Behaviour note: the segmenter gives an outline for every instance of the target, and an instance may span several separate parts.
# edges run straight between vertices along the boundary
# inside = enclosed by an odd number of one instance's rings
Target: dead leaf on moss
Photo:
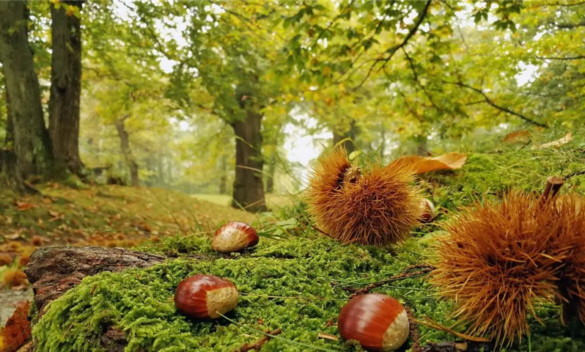
[[[17,210],[19,211],[23,211],[31,209],[35,207],[36,207],[36,205],[32,203],[16,201]]]
[[[0,350],[2,351],[11,352],[19,350],[19,348],[27,343],[27,341],[31,339],[31,325],[28,319],[28,312],[30,308],[30,304],[29,300],[24,302],[19,302],[16,309],[13,314],[8,320],[0,332]]]
[[[502,141],[505,143],[516,143],[520,142],[525,143],[530,141],[531,132],[527,130],[522,130],[514,132],[508,134],[504,137]]]
[[[532,149],[543,149],[552,147],[554,148],[558,148],[565,144],[569,143],[572,139],[572,132],[568,132],[564,137],[554,141],[537,146],[533,146]]]
[[[432,171],[445,170],[453,170],[460,169],[465,163],[467,158],[467,154],[452,152],[436,157],[407,156],[397,159],[386,167],[391,167],[402,166],[412,168],[413,172],[417,174],[420,174]]]

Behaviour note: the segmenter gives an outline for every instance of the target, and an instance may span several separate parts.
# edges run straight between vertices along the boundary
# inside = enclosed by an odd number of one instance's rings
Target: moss
[[[42,351],[100,351],[100,338],[109,326],[125,331],[128,342],[127,351],[185,351],[233,351],[244,344],[256,342],[262,335],[250,329],[265,330],[283,329],[283,338],[330,350],[360,350],[341,341],[335,342],[316,338],[319,332],[337,335],[336,320],[340,310],[351,293],[343,287],[360,287],[402,272],[407,266],[428,261],[431,253],[427,246],[434,241],[434,237],[443,235],[434,223],[422,227],[414,233],[423,239],[412,238],[400,247],[386,248],[352,245],[345,246],[308,230],[301,235],[275,240],[263,237],[256,248],[228,257],[214,253],[211,249],[208,236],[177,236],[141,246],[141,250],[181,257],[147,269],[134,269],[119,273],[104,273],[84,279],[81,284],[52,303],[33,329],[33,335]],[[547,175],[561,175],[567,177],[564,193],[571,188],[585,193],[585,155],[582,149],[568,150],[524,150],[492,154],[471,154],[463,169],[452,172],[440,172],[423,175],[423,184],[437,204],[452,211],[478,198],[499,196],[510,189],[540,192]],[[172,300],[175,288],[181,280],[196,273],[211,274],[231,279],[241,292],[240,304],[229,316],[236,324],[225,319],[209,322],[191,320],[177,313]],[[531,338],[503,351],[585,351],[585,330],[578,321],[565,328],[559,322],[559,308],[553,305],[537,304],[537,314],[542,320],[529,319]],[[462,332],[467,327],[450,316],[452,309],[451,301],[440,301],[423,276],[396,282],[373,290],[394,296],[412,309],[417,317],[426,317]],[[298,232],[308,224],[304,203],[282,209],[281,218],[295,218]],[[422,343],[455,340],[450,334],[420,326]],[[279,340],[271,340],[263,347],[262,351],[306,351],[306,347]],[[193,256],[204,257],[210,260],[196,260]]]
[[[585,151],[579,149],[567,150],[543,149],[545,150],[524,150],[492,154],[473,154],[469,155],[466,163],[462,169],[454,171],[432,173],[421,175],[424,184],[436,203],[445,208],[452,209],[468,204],[475,199],[481,199],[485,197],[499,197],[504,191],[515,190],[542,192],[547,176],[557,175],[565,177],[565,186],[561,192],[572,190],[585,194]]]
[[[422,262],[427,248],[413,239],[400,248],[390,250],[364,246],[342,246],[332,240],[314,235],[309,235],[280,241],[264,239],[253,253],[244,254],[235,259],[197,260],[181,258],[146,269],[134,269],[119,273],[104,273],[84,279],[81,284],[50,304],[48,310],[34,327],[33,334],[40,350],[79,351],[100,351],[99,338],[109,326],[125,331],[128,342],[127,351],[149,350],[164,351],[233,351],[245,343],[254,342],[262,336],[248,328],[262,330],[282,328],[284,338],[331,350],[356,350],[340,341],[336,342],[316,338],[319,332],[337,334],[335,322],[340,310],[351,294],[342,287],[360,287],[401,272],[409,265]],[[176,312],[173,301],[174,289],[181,280],[196,273],[207,273],[230,279],[236,284],[241,294],[239,306],[227,316],[238,324],[222,319],[211,322],[202,322],[189,319]],[[433,291],[422,276],[395,282],[374,290],[396,297],[415,311],[417,316],[427,316],[448,326],[455,324],[455,320],[446,318],[451,310],[450,302],[437,301]],[[542,335],[532,337],[532,343],[551,347],[550,351],[579,351],[585,349],[585,344],[575,339],[571,332],[558,327],[558,309],[548,306],[550,321],[545,319],[546,328],[538,330]],[[263,351],[305,351],[305,347],[278,340],[271,340],[263,347]],[[422,342],[452,340],[446,333],[421,327]],[[188,246],[197,241],[187,238]]]

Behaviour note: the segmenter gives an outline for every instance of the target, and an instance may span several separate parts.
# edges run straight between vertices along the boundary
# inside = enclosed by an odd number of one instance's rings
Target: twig
[[[392,58],[397,51],[405,46],[418,30],[418,29],[427,15],[429,7],[430,7],[432,0],[428,0],[425,6],[421,12],[416,22],[402,42],[388,50],[389,54],[387,57],[378,59],[374,62],[368,71],[364,79],[356,86],[351,89],[351,91],[355,91],[362,87],[363,85],[368,79],[375,68],[379,62],[383,62],[382,66],[380,70],[384,69],[386,65]]]
[[[406,307],[405,306],[405,310],[408,316],[409,321],[410,335],[412,338],[413,343],[412,347],[412,351],[415,352],[422,352],[422,349],[420,345],[420,332],[418,328],[418,325],[414,316],[410,308]]]
[[[405,269],[402,273],[380,281],[372,283],[356,290],[354,292],[350,297],[351,298],[367,293],[373,289],[384,285],[390,282],[401,280],[426,274],[435,269],[434,267],[429,265],[414,265],[416,266],[411,266]],[[411,271],[415,269],[417,271]]]
[[[555,176],[551,176],[547,178],[545,188],[541,197],[541,203],[543,203],[554,198],[562,186],[564,182],[564,179],[560,177]]]
[[[443,83],[448,84],[455,85],[469,89],[478,93],[482,95],[486,103],[491,106],[503,112],[516,116],[529,123],[544,128],[548,128],[548,125],[532,120],[532,119],[510,109],[497,104],[483,92],[483,90],[470,86],[461,82],[453,82],[442,80]]]
[[[306,348],[323,351],[337,351],[312,345],[291,340],[275,335],[269,334],[257,329],[247,326],[243,325],[219,312],[216,312],[217,314],[233,324],[239,327],[246,328],[246,329],[260,333],[285,342],[299,346],[302,346]]]
[[[245,344],[242,346],[237,350],[234,352],[245,352],[253,350],[257,350],[259,351],[264,344],[270,340],[272,336],[278,335],[282,333],[282,329],[277,329],[273,331],[268,330],[266,331],[266,335],[256,342],[257,343],[251,344]]]

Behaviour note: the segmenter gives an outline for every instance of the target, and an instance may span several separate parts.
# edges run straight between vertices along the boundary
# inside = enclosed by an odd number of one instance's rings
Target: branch
[[[312,44],[311,47],[315,46],[319,39],[321,39],[324,34],[330,30],[330,29],[336,21],[344,15],[347,10],[351,8],[355,0],[352,0],[343,10],[339,15],[335,17],[327,27],[322,30]]]
[[[413,74],[415,82],[416,82],[430,102],[435,109],[439,111],[443,111],[443,109],[437,106],[432,97],[428,92],[426,89],[419,80],[418,77],[414,63],[412,59],[404,48],[405,47],[401,48],[409,63],[409,65]]]
[[[585,55],[577,55],[579,56],[567,57],[548,57],[534,56],[538,59],[545,60],[564,60],[568,61],[573,60],[580,60],[585,59]]]
[[[555,3],[547,3],[547,2],[540,4],[536,5],[532,5],[532,6],[537,7],[545,7],[554,6],[569,7],[576,6],[585,5],[585,1],[581,1],[583,2],[564,4],[559,2]]]
[[[585,27],[585,22],[581,22],[579,23],[574,24],[572,23],[560,23],[562,24],[555,23],[555,25],[557,28],[566,29],[571,29],[581,27]]]
[[[418,30],[426,16],[432,0],[427,0],[425,6],[421,12],[415,24],[410,30],[407,35],[401,43],[397,45],[390,49],[388,57],[384,58],[377,59],[372,65],[369,70],[365,77],[356,87],[352,88],[352,92],[362,87],[369,77],[379,62],[383,62],[382,66],[380,70],[384,69],[386,65],[392,58],[397,51],[405,46]]]
[[[516,116],[529,123],[544,128],[549,128],[546,124],[535,121],[517,112],[513,111],[508,108],[498,105],[485,94],[482,90],[465,84],[461,82],[451,82],[442,80],[446,84],[455,85],[469,89],[478,93],[482,95],[486,103],[495,108],[503,112]]]

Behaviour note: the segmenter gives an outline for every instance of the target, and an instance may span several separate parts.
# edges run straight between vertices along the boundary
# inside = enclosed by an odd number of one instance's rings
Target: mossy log
[[[47,304],[59,297],[79,283],[84,277],[106,271],[115,272],[130,268],[145,268],[165,260],[165,257],[157,255],[133,251],[120,248],[84,247],[58,246],[41,247],[34,251],[25,270],[27,277],[33,288],[35,305],[40,315],[42,315]]]
[[[39,317],[43,314],[47,305],[81,282],[84,277],[94,275],[104,271],[115,272],[133,268],[145,268],[163,262],[166,258],[162,256],[117,248],[54,246],[38,248],[31,256],[30,261],[25,270],[27,277],[33,288],[34,296],[34,301]],[[113,328],[108,328],[101,340],[102,347],[109,351],[123,351],[127,343],[123,332]]]

